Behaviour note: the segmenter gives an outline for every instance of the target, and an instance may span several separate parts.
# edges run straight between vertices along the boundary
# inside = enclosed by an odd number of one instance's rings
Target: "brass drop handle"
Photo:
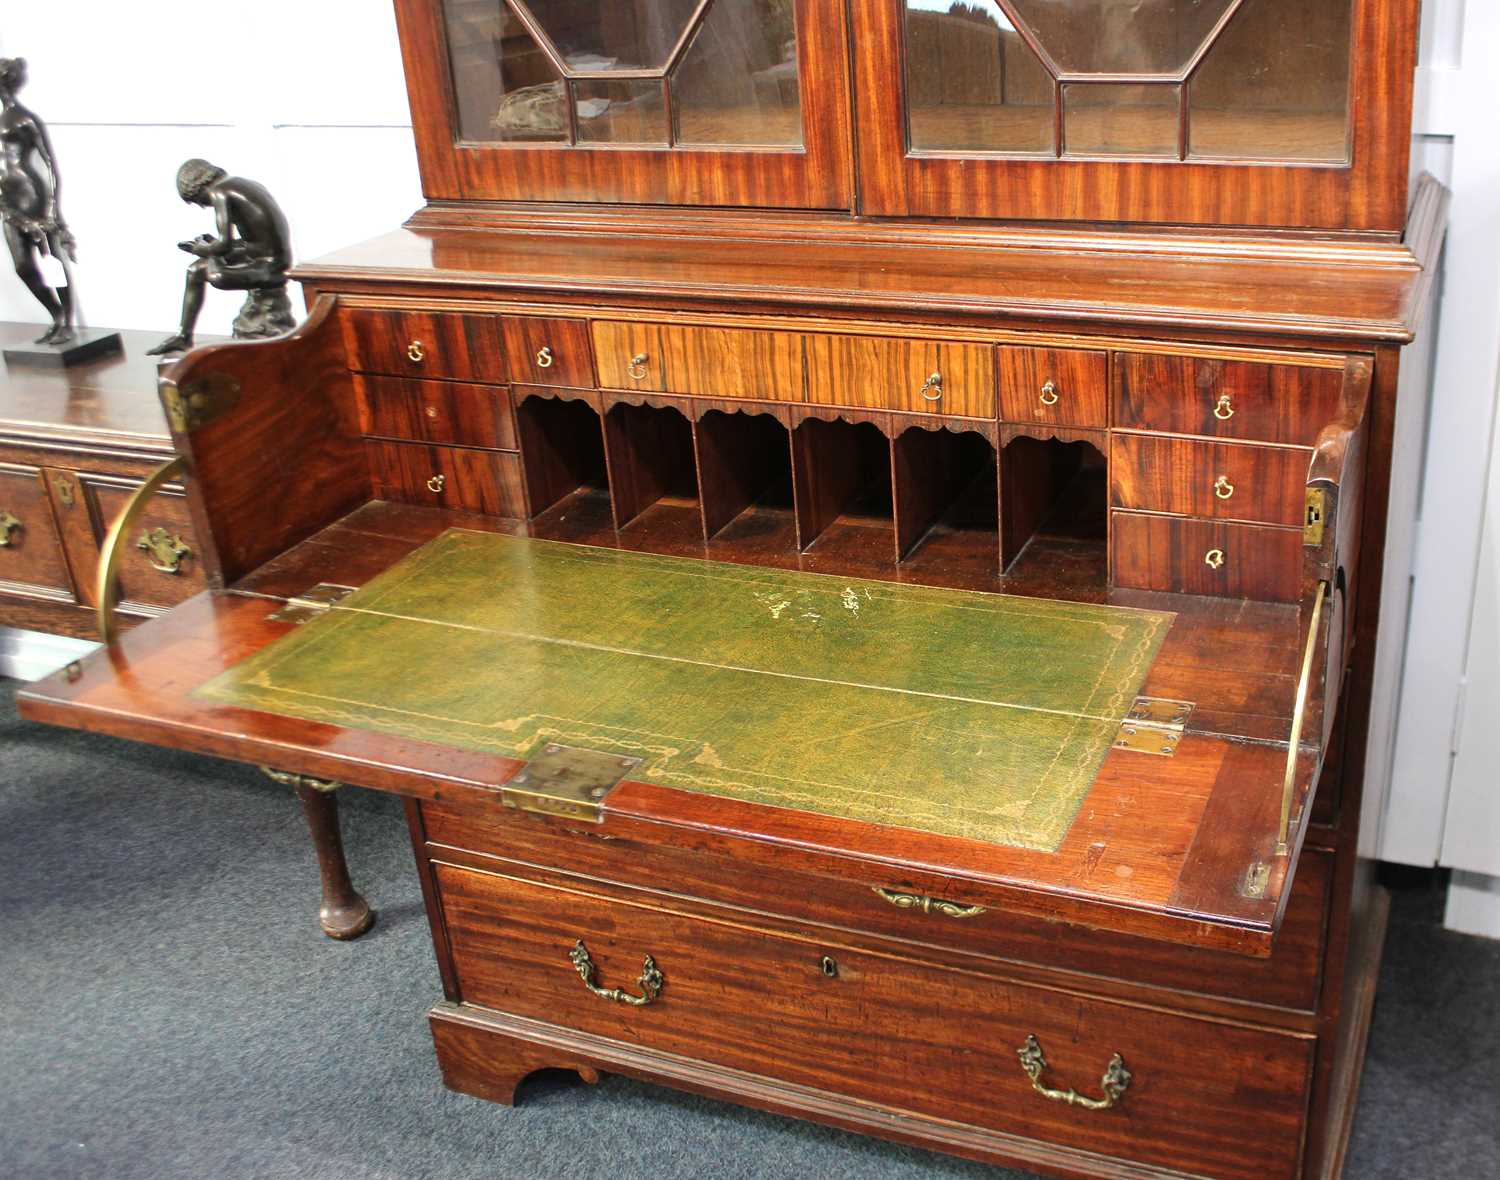
[[[1059,396],[1056,385],[1053,381],[1049,380],[1042,386],[1040,393],[1040,400],[1043,405],[1050,406],[1057,404],[1059,400]]]
[[[20,519],[7,510],[0,510],[0,548],[11,547],[13,543],[13,534],[23,529],[23,525]]]
[[[914,909],[930,914],[935,913],[946,917],[962,919],[977,916],[986,912],[985,906],[969,905],[940,898],[900,891],[873,885],[873,891],[890,904],[902,909]]]
[[[536,366],[542,369],[547,369],[553,366],[555,359],[552,351],[549,346],[545,346],[540,349],[536,355]]]
[[[944,394],[942,373],[934,371],[925,381],[920,391],[923,399],[929,402],[937,402],[941,400]]]
[[[408,345],[406,351],[409,360],[414,363],[421,363],[425,358],[426,353],[423,343],[419,340],[413,340]]]
[[[1220,395],[1215,406],[1214,413],[1215,418],[1226,421],[1233,417],[1235,412],[1230,395],[1226,393]]]
[[[1204,561],[1206,565],[1215,570],[1222,568],[1225,563],[1225,555],[1222,549],[1215,548],[1210,550],[1205,554]]]
[[[143,532],[135,547],[146,554],[153,569],[166,575],[181,576],[181,561],[192,554],[192,550],[180,537],[169,534],[165,528],[159,527]]]
[[[1065,1090],[1048,1087],[1040,1080],[1048,1065],[1036,1035],[1028,1035],[1022,1047],[1017,1051],[1023,1071],[1031,1081],[1033,1090],[1049,1100],[1094,1111],[1108,1110],[1118,1104],[1131,1083],[1132,1076],[1119,1053],[1114,1054],[1108,1064],[1101,1080],[1104,1097],[1097,1099],[1087,1097],[1070,1088]]]
[[[642,995],[635,995],[618,988],[604,989],[596,983],[596,968],[583,941],[578,939],[569,954],[569,959],[590,992],[599,997],[614,1002],[637,1006],[646,1006],[658,998],[664,985],[664,978],[651,955],[645,955],[642,973],[637,982],[641,989]]]
[[[627,372],[631,379],[638,381],[644,380],[648,374],[647,364],[649,359],[647,353],[638,353],[630,361]]]
[[[1227,476],[1219,475],[1215,481],[1213,487],[1215,496],[1221,500],[1229,500],[1235,492],[1235,487],[1229,480]]]
[[[427,489],[436,494],[443,493],[446,481],[446,476],[442,473],[431,476],[426,482]]]

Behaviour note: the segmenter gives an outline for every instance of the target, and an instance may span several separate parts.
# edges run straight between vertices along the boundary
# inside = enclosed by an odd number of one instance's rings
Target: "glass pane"
[[[565,90],[549,60],[501,0],[445,0],[444,11],[451,71],[457,103],[456,119],[459,139],[469,141],[568,141],[568,123]]]
[[[585,143],[667,144],[667,131],[662,81],[656,79],[641,80],[581,80],[574,83],[578,118],[578,142]]]
[[[1180,85],[1075,83],[1064,85],[1065,156],[1120,155],[1177,157],[1179,149]]]
[[[1344,161],[1348,158],[1351,0],[1314,4],[1301,0],[1247,0],[1190,82],[1190,155],[1201,158]]]
[[[1234,0],[1009,0],[1016,17],[1029,28],[1055,65],[1064,73],[1116,73],[1174,75],[1183,70],[1232,4]]]
[[[674,72],[672,84],[678,124],[677,142],[687,144],[794,146],[803,143],[793,0],[715,0],[683,60]]]
[[[688,27],[699,0],[518,0],[528,9],[572,72],[602,72],[614,70],[663,69],[668,64],[672,51]]]
[[[906,25],[907,98],[911,147],[915,149],[1054,154],[1055,85],[995,0],[907,0]]]

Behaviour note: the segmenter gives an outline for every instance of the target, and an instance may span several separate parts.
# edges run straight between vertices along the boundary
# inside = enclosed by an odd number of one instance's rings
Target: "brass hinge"
[[[1138,697],[1123,721],[1114,744],[1115,748],[1141,753],[1162,756],[1173,755],[1182,736],[1186,721],[1194,707],[1194,703],[1160,698]]]
[[[1307,487],[1306,492],[1304,527],[1304,546],[1318,547],[1323,543],[1325,531],[1327,498],[1325,489],[1318,487]]]
[[[642,759],[549,743],[513,777],[500,787],[502,804],[522,810],[583,820],[598,823],[603,821],[603,801],[609,793]]]
[[[159,395],[172,430],[179,434],[191,433],[210,422],[232,407],[238,399],[241,390],[238,382],[226,375],[212,373],[180,385],[168,378],[162,378],[159,384]]]
[[[1265,898],[1269,881],[1270,871],[1270,866],[1267,862],[1258,861],[1252,863],[1247,870],[1239,889],[1240,894],[1247,899],[1257,900]]]
[[[301,595],[290,598],[278,609],[267,617],[272,621],[280,621],[301,624],[326,612],[354,592],[355,588],[320,582]]]

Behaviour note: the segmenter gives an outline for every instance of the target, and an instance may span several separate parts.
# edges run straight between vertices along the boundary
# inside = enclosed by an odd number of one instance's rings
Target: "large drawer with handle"
[[[1110,538],[1111,580],[1116,587],[1294,603],[1301,598],[1303,535],[1301,529],[1148,514],[1116,510],[1111,513]]]
[[[344,337],[350,368],[357,372],[500,384],[507,380],[500,321],[496,315],[368,308],[352,308],[344,311]]]
[[[803,399],[803,340],[797,333],[746,329],[645,323],[598,322],[592,325],[600,385],[604,388],[676,393],[706,397],[798,402]]]
[[[459,997],[466,1003],[834,1093],[877,1105],[1195,1174],[1259,1180],[1296,1175],[1314,1046],[1312,1037],[1102,1000],[862,949],[842,938],[692,916],[660,903],[437,863],[433,871]]]
[[[975,418],[993,418],[996,413],[996,385],[994,351],[989,345],[948,341],[844,335],[812,335],[807,338],[808,401],[820,404],[837,404],[869,409],[942,414]]]
[[[1113,507],[1299,527],[1305,519],[1307,482],[1312,452],[1298,448],[1219,442],[1116,431],[1112,434],[1110,462],[1111,500]]]
[[[67,592],[71,587],[68,569],[39,467],[0,462],[0,582],[28,588]]]
[[[445,446],[426,446],[408,443],[373,441],[368,443],[375,498],[479,513],[508,518],[523,518],[526,513],[519,454]]]

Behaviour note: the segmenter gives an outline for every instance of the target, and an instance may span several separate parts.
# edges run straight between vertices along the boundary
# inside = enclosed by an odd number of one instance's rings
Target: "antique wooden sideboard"
[[[504,1103],[540,1067],[618,1072],[953,1153],[1065,1176],[1336,1177],[1343,1164],[1384,931],[1385,900],[1357,844],[1397,390],[1426,376],[1402,357],[1430,310],[1447,202],[1440,185],[1407,179],[1416,0],[1089,3],[790,0],[397,0],[426,204],[400,231],[299,268],[311,314],[287,339],[199,348],[167,373],[161,391],[204,567],[208,589],[22,695],[27,716],[404,794],[444,995],[429,1017],[447,1085]]]

